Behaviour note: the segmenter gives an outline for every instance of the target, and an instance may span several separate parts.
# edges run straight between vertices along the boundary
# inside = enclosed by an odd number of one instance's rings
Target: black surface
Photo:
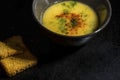
[[[39,61],[38,65],[26,70],[19,74],[11,78],[7,77],[4,73],[4,72],[1,67],[0,70],[0,80],[120,80],[120,29],[120,10],[118,7],[117,9],[118,3],[112,0],[111,0],[111,4],[113,9],[113,12],[111,20],[105,29],[102,31],[85,45],[80,47],[64,47],[56,44],[49,39],[41,33],[41,31],[39,27],[33,18],[31,6],[32,4],[32,0],[7,0],[0,3],[3,5],[2,10],[2,15],[1,19],[2,21],[0,27],[0,40],[3,40],[11,36],[16,35],[21,35],[23,38],[25,43],[32,53],[38,57]]]

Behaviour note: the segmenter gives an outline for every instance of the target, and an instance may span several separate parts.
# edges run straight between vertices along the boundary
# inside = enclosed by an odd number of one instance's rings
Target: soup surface
[[[47,28],[49,30],[62,35],[73,36],[78,36],[85,35],[91,33],[97,28],[98,24],[98,20],[97,16],[95,12],[92,8],[85,4],[79,2],[73,1],[64,1],[62,2],[56,3],[47,8],[44,13],[42,19],[42,23],[46,29]]]

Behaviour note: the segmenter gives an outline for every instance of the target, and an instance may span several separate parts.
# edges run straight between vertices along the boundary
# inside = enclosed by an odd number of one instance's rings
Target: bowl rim
[[[100,27],[93,32],[85,35],[75,36],[68,36],[57,33],[54,32],[44,27],[45,26],[41,23],[39,21],[36,16],[35,10],[36,8],[36,1],[38,0],[33,0],[32,7],[32,12],[35,19],[38,24],[41,25],[42,28],[52,33],[53,34],[57,35],[58,36],[70,38],[79,38],[86,37],[96,34],[101,31],[106,27],[110,20],[112,15],[112,9],[111,4],[109,0],[106,0],[108,5],[109,12],[105,21],[101,26],[102,27]]]

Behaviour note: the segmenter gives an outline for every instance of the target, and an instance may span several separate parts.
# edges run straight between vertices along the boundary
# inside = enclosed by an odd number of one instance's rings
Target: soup
[[[95,12],[92,8],[87,5],[86,4],[74,1],[65,1],[57,3],[56,3],[47,8],[43,14],[42,21],[43,26],[49,30],[58,34],[69,36],[78,36],[85,35],[91,33],[97,28],[98,24],[98,18]]]

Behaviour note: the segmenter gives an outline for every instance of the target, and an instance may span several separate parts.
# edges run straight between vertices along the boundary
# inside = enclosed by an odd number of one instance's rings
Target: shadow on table
[[[78,46],[64,46],[56,43],[52,41],[48,38],[46,36],[39,34],[41,35],[35,36],[27,36],[23,35],[24,37],[24,41],[29,49],[30,49],[33,54],[36,55],[40,63],[44,64],[45,63],[50,63],[55,61],[60,60],[66,56],[68,56],[75,53],[76,51],[81,49],[81,48],[85,46],[86,45]]]

